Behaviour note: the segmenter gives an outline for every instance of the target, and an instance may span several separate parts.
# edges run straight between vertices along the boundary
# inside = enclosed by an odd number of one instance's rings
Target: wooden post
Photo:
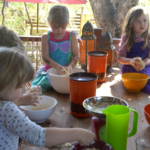
[[[96,50],[98,50],[98,46],[99,46],[102,34],[102,28],[94,28],[94,34],[96,37]]]
[[[38,34],[38,30],[39,18],[39,3],[37,3],[37,36]]]
[[[29,20],[31,24],[31,29],[30,33],[32,36],[32,27],[33,29],[32,20],[30,18],[27,7],[26,3],[24,2],[26,12]]]
[[[2,9],[2,16],[3,14],[2,24],[4,27],[4,22],[5,16],[4,12],[5,4],[6,0],[4,0],[3,6]]]

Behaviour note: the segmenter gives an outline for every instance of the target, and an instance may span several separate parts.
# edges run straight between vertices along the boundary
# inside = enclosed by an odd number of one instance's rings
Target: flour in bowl
[[[47,104],[44,105],[40,104],[39,106],[33,108],[32,110],[44,110],[50,108],[49,106],[48,108]]]

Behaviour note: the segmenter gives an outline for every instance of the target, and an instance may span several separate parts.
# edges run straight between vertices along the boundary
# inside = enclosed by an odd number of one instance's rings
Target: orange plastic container
[[[98,82],[104,82],[106,78],[107,63],[107,59],[108,55],[106,52],[102,51],[91,51],[87,53],[88,55],[88,62],[87,60],[88,64],[88,72],[94,73],[97,74],[98,78]]]
[[[80,73],[74,73],[69,76],[70,84],[70,102],[71,100],[70,110],[71,114],[78,117],[87,117],[91,115],[87,114],[82,104],[84,100],[90,97],[96,96],[97,80],[97,75],[96,75],[92,73],[82,72],[78,72]]]

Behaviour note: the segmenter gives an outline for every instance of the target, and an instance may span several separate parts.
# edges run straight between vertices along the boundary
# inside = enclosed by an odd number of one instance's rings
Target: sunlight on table
[[[96,91],[96,95],[99,96],[103,95],[104,96],[112,96],[111,92],[111,88],[110,87],[118,82],[122,81],[121,80],[121,74],[115,76],[113,81],[109,82],[108,83],[106,78],[106,80]],[[111,77],[113,73],[109,75],[106,77],[109,78]]]

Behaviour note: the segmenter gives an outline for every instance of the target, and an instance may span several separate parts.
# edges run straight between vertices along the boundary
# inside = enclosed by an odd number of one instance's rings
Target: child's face
[[[136,20],[135,21],[133,25],[133,29],[136,37],[141,37],[143,33],[147,30],[148,26],[148,15],[144,13]]]
[[[51,28],[55,38],[58,39],[62,39],[64,36],[66,31],[66,27],[68,26],[57,27],[59,26],[51,26]]]
[[[25,84],[22,84],[21,87],[17,88],[18,89],[14,88],[11,90],[6,90],[1,93],[1,97],[5,100],[15,102],[21,97],[23,96],[23,95],[26,91]]]

